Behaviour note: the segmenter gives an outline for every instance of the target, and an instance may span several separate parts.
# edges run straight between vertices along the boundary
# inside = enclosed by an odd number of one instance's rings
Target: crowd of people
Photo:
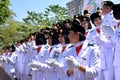
[[[16,42],[16,44],[3,47],[2,50],[2,54],[0,57],[0,61],[4,70],[8,73],[11,78],[11,80],[120,80],[120,61],[119,63],[120,57],[120,4],[114,4],[113,2],[109,1],[104,1],[102,5],[102,8],[98,8],[97,10],[98,11],[91,14],[88,10],[84,10],[84,15],[76,14],[72,20],[67,19],[67,20],[59,22],[53,25],[53,27],[40,30],[40,32],[36,32],[29,34],[29,36],[22,40]]]

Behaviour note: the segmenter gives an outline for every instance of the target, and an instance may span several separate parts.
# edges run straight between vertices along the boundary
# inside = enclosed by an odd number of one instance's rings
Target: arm
[[[98,72],[100,69],[100,60],[98,56],[99,52],[99,50],[97,49],[93,49],[95,50],[91,51],[90,58],[90,66],[85,68],[85,76],[87,77],[91,77],[92,78],[97,77],[98,73]],[[83,67],[83,69],[81,68],[83,71],[84,69]]]
[[[95,77],[98,75],[98,72],[100,68],[100,61],[97,55],[98,55],[99,51],[96,49],[97,50],[92,50],[90,54],[87,58],[89,61],[87,62],[91,62],[89,64],[90,66],[80,64],[74,57],[68,57],[67,56],[66,61],[70,69],[78,69],[85,74],[86,77],[94,78]]]

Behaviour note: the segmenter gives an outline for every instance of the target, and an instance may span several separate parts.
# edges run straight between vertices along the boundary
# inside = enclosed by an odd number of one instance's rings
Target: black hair
[[[10,45],[10,48],[12,48],[12,51],[13,53],[16,49],[14,45]]]
[[[65,43],[65,44],[69,44],[70,42],[68,36],[69,35],[64,35]]]
[[[115,4],[113,7],[113,15],[116,19],[120,19],[120,4]]]
[[[48,43],[46,41],[46,39],[44,35],[40,33],[36,33],[36,40],[35,38],[36,45],[40,45]]]
[[[90,22],[88,22],[88,29],[92,29],[92,26]]]
[[[51,29],[51,31],[49,37],[51,37],[52,41],[52,45],[55,45],[59,43],[58,37],[59,37],[58,33],[55,29]]]
[[[79,40],[82,41],[83,41],[87,38],[82,34],[80,32],[79,36]]]

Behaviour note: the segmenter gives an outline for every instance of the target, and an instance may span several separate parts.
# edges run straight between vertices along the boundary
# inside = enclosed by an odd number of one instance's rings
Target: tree
[[[34,11],[29,12],[31,11],[27,11],[28,15],[26,19],[25,17],[23,20],[27,25],[38,26],[39,28],[43,28],[52,26],[52,24],[58,22],[62,20],[68,19],[67,10],[67,9],[58,5],[51,5],[47,8],[46,9],[44,13],[37,13]]]
[[[9,9],[10,3],[10,1],[8,0],[0,0],[0,24],[1,26],[4,22],[5,24],[5,22],[10,15],[12,15],[12,11]]]
[[[15,41],[17,41],[19,39],[18,34],[16,28],[17,25],[15,21],[13,20],[7,20],[6,23],[3,23],[5,24],[0,27],[0,38],[1,44],[0,42],[1,46],[6,45],[8,45],[10,43],[15,43]]]
[[[68,19],[68,13],[66,8],[64,7],[59,6],[61,5],[50,5],[47,9],[46,7],[45,14],[45,15],[49,17],[50,21],[52,21],[54,23],[58,22],[62,20]]]

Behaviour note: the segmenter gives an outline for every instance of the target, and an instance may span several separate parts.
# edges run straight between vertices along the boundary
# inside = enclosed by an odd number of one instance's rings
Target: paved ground
[[[9,76],[8,75],[0,65],[0,80],[11,80]]]

